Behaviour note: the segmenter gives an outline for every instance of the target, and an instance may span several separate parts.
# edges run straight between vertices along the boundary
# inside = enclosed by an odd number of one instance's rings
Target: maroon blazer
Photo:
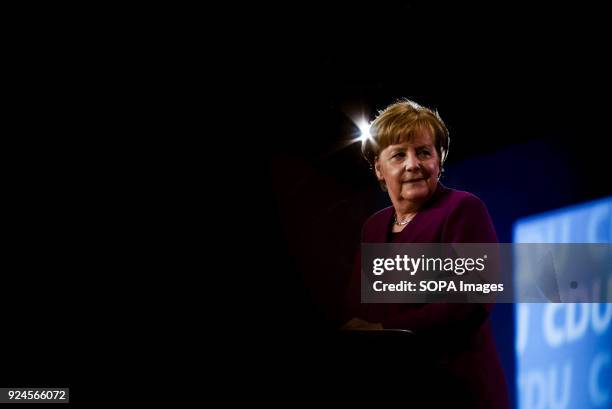
[[[361,304],[360,299],[360,255],[358,255],[349,290],[350,315],[382,324],[384,328],[408,329],[413,331],[430,346],[434,353],[430,362],[460,381],[464,391],[474,399],[475,408],[508,408],[507,387],[494,342],[488,317],[493,305],[485,304],[444,304],[440,303],[424,304]],[[363,226],[361,242],[366,243],[400,242],[409,243],[494,243],[498,241],[494,227],[485,205],[478,197],[467,192],[450,189],[439,184],[436,192],[401,233],[391,234],[394,207],[385,208],[369,218]]]

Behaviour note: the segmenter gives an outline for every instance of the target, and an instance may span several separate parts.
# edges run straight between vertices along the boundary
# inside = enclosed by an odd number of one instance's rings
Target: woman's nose
[[[406,171],[411,171],[418,170],[421,166],[420,162],[417,157],[414,153],[409,153],[406,155],[405,166]]]

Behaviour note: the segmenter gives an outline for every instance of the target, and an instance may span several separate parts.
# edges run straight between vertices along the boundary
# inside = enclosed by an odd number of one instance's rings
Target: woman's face
[[[440,159],[435,148],[434,137],[428,129],[421,128],[414,135],[410,141],[388,146],[379,155],[375,163],[375,169],[378,179],[385,182],[390,198],[395,206],[419,207],[432,196],[436,189],[440,170]]]

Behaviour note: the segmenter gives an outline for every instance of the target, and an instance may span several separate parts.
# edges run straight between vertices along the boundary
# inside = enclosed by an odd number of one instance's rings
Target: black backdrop
[[[275,21],[276,32],[252,41],[261,46],[248,55],[254,64],[246,70],[247,100],[258,107],[248,130],[253,160],[263,163],[261,181],[252,188],[261,222],[255,253],[267,272],[256,277],[258,291],[251,311],[276,335],[272,344],[292,357],[315,354],[321,334],[332,333],[338,324],[339,304],[358,244],[361,223],[375,211],[389,204],[359,153],[359,144],[345,145],[358,131],[349,118],[361,113],[370,121],[379,109],[405,96],[439,111],[451,133],[451,147],[443,182],[448,186],[473,192],[486,202],[502,242],[512,241],[512,225],[516,218],[609,195],[612,190],[607,180],[607,103],[609,63],[604,59],[602,30],[596,10],[557,5],[536,8],[521,4],[456,6],[419,2],[393,2],[375,6],[304,6]],[[494,330],[511,390],[514,395],[514,321],[512,305],[497,305],[493,318]]]

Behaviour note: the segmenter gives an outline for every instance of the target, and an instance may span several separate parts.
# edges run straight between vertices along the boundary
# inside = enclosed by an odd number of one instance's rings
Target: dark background
[[[553,5],[536,7],[521,4],[444,6],[435,2],[393,2],[371,6],[305,6],[276,21],[277,32],[264,40],[257,52],[264,64],[255,63],[247,78],[254,87],[253,101],[264,108],[251,132],[255,137],[254,158],[267,164],[256,190],[259,214],[266,221],[260,231],[259,256],[267,270],[261,278],[265,291],[252,310],[273,324],[277,349],[289,351],[285,357],[314,356],[323,348],[320,334],[332,333],[339,323],[341,298],[350,273],[362,223],[369,215],[390,204],[359,152],[359,144],[346,144],[359,133],[350,116],[373,119],[378,111],[402,96],[439,111],[450,131],[451,143],[442,183],[450,187],[475,193],[487,204],[501,242],[512,242],[512,225],[518,218],[612,194],[607,177],[609,62],[605,61],[603,29],[600,13],[592,7]],[[514,326],[513,305],[497,305],[491,320],[514,402]],[[293,367],[309,366],[306,357]]]
[[[338,326],[340,303],[365,218],[388,203],[355,144],[344,146],[358,131],[347,117],[362,112],[369,119],[395,99],[405,96],[439,111],[451,132],[451,146],[443,184],[473,192],[487,204],[502,242],[511,241],[511,225],[519,217],[609,195],[608,165],[610,66],[606,51],[606,13],[590,4],[455,4],[395,1],[368,5],[300,3],[288,5],[230,4],[227,10],[127,10],[30,9],[21,13],[9,35],[11,75],[6,80],[18,91],[11,98],[9,116],[17,121],[4,149],[8,236],[6,255],[10,261],[1,305],[8,327],[3,338],[3,385],[99,385],[94,375],[109,380],[133,376],[122,368],[136,355],[154,367],[164,353],[148,351],[149,341],[135,341],[118,324],[120,318],[133,333],[152,320],[153,339],[182,338],[163,328],[162,315],[175,324],[188,309],[199,316],[186,327],[219,329],[209,321],[227,311],[223,325],[235,330],[228,358],[241,351],[249,358],[237,368],[225,364],[233,382],[241,382],[245,365],[256,375],[271,365],[286,383],[297,384],[292,377],[311,372],[311,380],[324,375],[332,364],[324,359],[328,337]],[[164,286],[175,281],[166,270],[144,268],[143,278],[132,274],[142,260],[159,260],[145,253],[132,264],[113,260],[135,255],[140,233],[156,238],[166,212],[165,201],[177,201],[184,190],[222,208],[216,212],[198,209],[196,214],[209,214],[198,234],[232,246],[233,262],[253,266],[230,277],[230,289],[242,289],[247,295],[221,292],[222,300],[199,315],[199,306],[168,314],[164,302],[175,303],[142,288],[159,275]],[[513,389],[513,306],[498,305],[492,318],[505,369]],[[192,227],[194,221],[188,217],[169,224]],[[118,305],[121,298],[137,305],[133,311]],[[214,223],[222,224],[221,234],[208,233]],[[183,248],[205,247],[198,238]],[[196,117],[195,131],[187,125],[189,116]],[[166,147],[179,140],[176,152]],[[154,299],[140,303],[142,293]],[[212,165],[204,173],[198,164]],[[170,195],[161,191],[170,184]]]

